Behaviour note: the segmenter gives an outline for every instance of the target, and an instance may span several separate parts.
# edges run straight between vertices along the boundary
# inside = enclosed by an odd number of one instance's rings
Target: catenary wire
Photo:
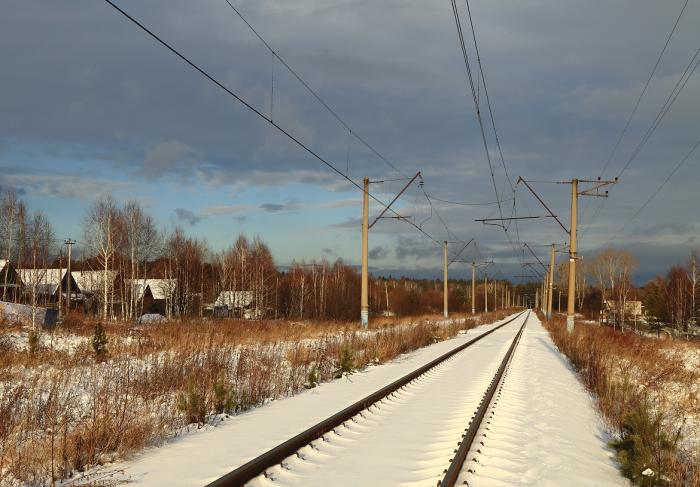
[[[347,176],[341,171],[285,129],[270,119],[240,96],[228,88],[202,68],[161,38],[132,16],[118,6],[111,0],[103,0],[108,4],[164,47],[170,51],[218,87],[231,96],[259,117],[271,125],[293,142],[317,160],[357,188],[364,192],[364,188],[359,184]],[[437,239],[409,220],[404,219],[404,221],[415,228],[420,232],[438,245],[442,245]],[[386,208],[386,204],[372,194],[368,192],[368,196],[381,205]],[[401,216],[394,210],[390,208],[388,209],[397,216]]]

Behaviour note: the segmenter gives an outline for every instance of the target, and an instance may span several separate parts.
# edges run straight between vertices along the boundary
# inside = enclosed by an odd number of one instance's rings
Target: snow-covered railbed
[[[442,478],[443,470],[449,466],[455,446],[498,368],[506,352],[527,315],[523,314],[511,323],[489,335],[438,365],[392,395],[369,408],[310,445],[299,450],[297,455],[291,457],[250,482],[250,486],[310,486],[403,485],[433,485]]]
[[[605,426],[596,412],[594,401],[577,378],[565,357],[560,354],[536,315],[532,313],[508,369],[501,383],[500,392],[487,413],[488,423],[483,423],[465,463],[458,485],[465,481],[470,487],[523,485],[550,486],[597,486],[630,485],[620,474],[613,453],[607,446]]]
[[[281,485],[435,485],[448,467],[457,443],[526,315],[489,335],[359,416],[299,452],[279,465],[268,469],[269,478],[258,477],[251,483],[256,486]],[[502,385],[500,399],[492,406],[491,431],[480,431],[475,443],[477,451],[470,453],[461,475],[473,485],[626,485],[606,444],[605,430],[590,398],[533,313],[531,314]],[[455,337],[405,355],[385,365],[369,367],[363,371],[231,418],[215,428],[187,434],[161,447],[145,451],[130,461],[111,465],[103,473],[113,481],[125,481],[132,485],[155,486],[204,486],[419,367],[500,324],[504,321],[479,327]]]
[[[291,397],[275,401],[227,419],[214,428],[208,427],[190,432],[173,439],[162,446],[148,449],[134,456],[130,460],[107,465],[98,471],[91,471],[89,477],[107,476],[114,481],[127,481],[132,485],[155,486],[201,486],[213,481],[272,448],[401,377],[506,321],[505,319],[494,323],[473,328],[456,336],[401,356],[383,365],[368,367],[357,373],[319,386]],[[80,479],[74,479],[70,485],[80,485]]]

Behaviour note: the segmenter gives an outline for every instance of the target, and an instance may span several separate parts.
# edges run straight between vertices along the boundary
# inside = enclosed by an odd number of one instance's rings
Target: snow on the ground
[[[169,442],[161,447],[149,449],[127,461],[109,466],[108,470],[114,474],[114,478],[129,479],[130,485],[155,487],[160,486],[202,486],[214,480],[389,383],[502,322],[492,324],[476,327],[451,339],[440,342],[404,355],[384,365],[370,367],[358,373],[321,385],[292,397],[286,398],[229,418],[215,428],[192,432]]]
[[[314,487],[333,486],[337,487],[410,485],[421,486],[434,485],[443,477],[443,470],[449,466],[454,448],[479,403],[525,316],[523,316],[507,326],[484,338],[467,349],[441,364],[391,397],[370,408],[360,416],[324,436],[324,440],[314,442],[314,447],[307,446],[298,451],[302,458],[291,457],[285,461],[285,465],[268,469],[268,479],[261,475],[249,483],[251,487],[293,486]]]
[[[489,381],[519,325],[514,323],[494,333],[412,384],[390,401],[383,402],[380,409],[374,408],[348,430],[342,428],[316,451],[307,447],[302,450],[309,461],[294,460],[288,473],[276,466],[277,482],[255,479],[262,485],[296,481],[300,485],[340,485],[344,478],[347,485],[408,485],[419,479],[421,485],[436,484],[435,472],[445,468],[450,454]],[[605,430],[594,409],[594,403],[535,316],[532,313],[505,380],[502,397],[496,408],[494,417],[469,485],[627,485],[617,470],[612,453],[606,446]],[[125,480],[136,486],[203,486],[376,390],[496,325],[492,324],[472,329],[453,338],[407,354],[387,364],[370,367],[363,371],[228,419],[217,427],[185,435],[157,448],[149,449],[129,461],[109,466],[106,473],[113,480]],[[299,474],[318,473],[318,483],[305,482]],[[398,435],[399,442],[391,447],[385,438]],[[451,390],[455,394],[443,404],[439,399]],[[331,465],[338,468],[336,477],[328,477]],[[353,443],[372,445],[370,449],[354,448]]]
[[[607,446],[608,437],[602,420],[596,412],[594,400],[579,381],[568,361],[557,349],[536,315],[533,313],[513,357],[507,373],[503,380],[500,398],[490,409],[493,414],[487,431],[483,426],[475,441],[479,443],[478,452],[471,451],[466,464],[474,473],[464,472],[458,484],[465,479],[471,487],[522,485],[545,486],[597,486],[630,485],[619,473],[614,454]]]

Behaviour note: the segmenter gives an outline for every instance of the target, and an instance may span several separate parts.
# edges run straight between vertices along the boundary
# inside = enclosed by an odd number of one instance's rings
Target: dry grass
[[[687,367],[685,359],[689,345],[643,337],[630,333],[622,333],[606,327],[577,323],[573,334],[566,333],[564,318],[554,317],[546,326],[559,349],[568,356],[587,388],[595,394],[601,412],[618,438],[629,436],[630,417],[643,410],[649,425],[658,420],[659,426],[645,446],[649,451],[650,468],[670,478],[670,482],[660,482],[659,485],[700,485],[700,472],[697,465],[700,460],[700,431],[691,421],[700,421],[700,402],[698,401],[700,370]],[[653,479],[646,479],[650,484],[636,478],[639,485],[657,485]],[[662,439],[668,440],[670,446],[662,446]]]
[[[0,342],[0,485],[51,485],[54,480],[71,478],[74,474],[128,455],[147,446],[157,444],[198,425],[188,423],[188,419],[197,418],[202,422],[215,423],[224,402],[229,413],[244,410],[303,390],[313,368],[319,381],[331,380],[337,374],[342,350],[356,368],[393,359],[398,355],[453,336],[459,331],[504,317],[505,311],[445,323],[437,316],[376,320],[368,331],[360,331],[355,323],[307,322],[188,321],[175,323],[134,326],[126,323],[111,323],[106,326],[108,354],[106,358],[97,357],[89,344],[96,323],[73,318],[53,337],[43,336],[43,348],[34,354],[17,350],[5,340]],[[78,345],[72,347],[57,346],[69,338]],[[17,334],[21,329],[5,330]]]

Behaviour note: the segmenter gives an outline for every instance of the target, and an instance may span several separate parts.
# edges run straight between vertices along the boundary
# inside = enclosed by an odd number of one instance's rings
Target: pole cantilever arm
[[[528,189],[536,198],[549,213],[558,223],[564,230],[568,234],[570,234],[570,230],[566,228],[563,224],[558,218],[546,204],[542,199],[521,176],[517,180],[516,185],[521,182],[525,185]]]
[[[455,262],[456,260],[461,254],[474,240],[474,238],[471,238],[463,247],[452,259],[448,264],[448,266]]]
[[[394,198],[381,212],[369,226],[371,229],[376,223],[389,209],[408,188],[417,178],[421,177],[421,173],[419,170],[404,187]]]

